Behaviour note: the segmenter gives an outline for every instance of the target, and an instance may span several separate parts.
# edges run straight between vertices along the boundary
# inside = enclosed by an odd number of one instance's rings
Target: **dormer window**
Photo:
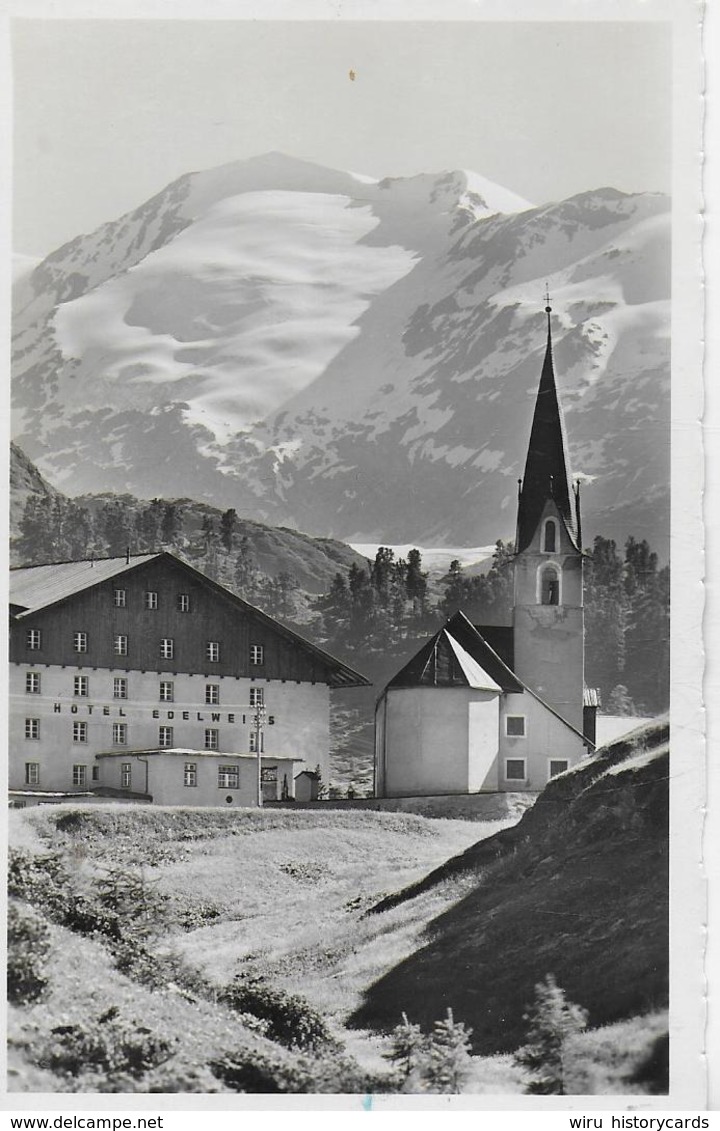
[[[557,525],[556,520],[551,518],[546,520],[543,527],[542,551],[548,553],[557,553],[558,534]]]
[[[558,568],[554,565],[548,565],[543,567],[540,573],[539,584],[539,603],[543,605],[554,606],[559,605],[560,601],[560,574]]]

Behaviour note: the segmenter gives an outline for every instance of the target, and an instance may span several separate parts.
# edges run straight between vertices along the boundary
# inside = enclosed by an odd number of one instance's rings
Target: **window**
[[[121,781],[120,779],[121,788],[127,789],[131,789],[132,773],[132,764],[126,762],[121,764]]]
[[[225,765],[218,766],[218,788],[223,789],[239,789],[239,769],[237,766]]]
[[[85,787],[87,783],[87,766],[84,764],[74,764],[72,770],[72,783],[74,787]]]
[[[158,607],[158,593],[155,591],[146,591],[144,595],[144,607],[149,610],[156,610]]]
[[[25,739],[39,740],[40,736],[40,720],[37,718],[25,718]]]
[[[263,645],[255,644],[250,645],[250,663],[253,665],[262,665],[264,662],[264,649]]]
[[[186,613],[190,612],[191,607],[190,600],[190,595],[186,593],[180,593],[178,596],[178,608],[180,612]]]
[[[88,742],[88,724],[83,721],[73,721],[73,742],[84,743]]]
[[[128,695],[128,680],[124,677],[114,677],[113,682],[113,697],[116,699],[127,699]]]
[[[158,746],[162,748],[171,748],[173,745],[173,728],[170,726],[159,726]]]
[[[213,641],[208,641],[206,644],[206,659],[211,662],[219,662],[220,656],[220,646],[219,642]]]
[[[260,687],[252,687],[250,690],[250,707],[264,707],[264,689]]]
[[[114,589],[114,605],[117,607],[126,607],[126,589]]]
[[[219,750],[219,731],[215,728],[205,728],[205,750]]]
[[[554,519],[547,519],[544,525],[543,540],[543,551],[550,553],[555,553],[557,549],[557,525]]]
[[[160,681],[159,688],[159,700],[162,702],[174,702],[174,681]]]
[[[508,715],[505,720],[506,726],[506,735],[510,737],[525,737],[525,716],[520,716]]]
[[[258,748],[257,742],[258,736],[257,731],[254,730],[250,732],[249,741],[249,749],[251,753],[258,753]],[[260,753],[264,752],[264,734],[261,730],[260,735]]]
[[[25,763],[25,784],[33,786],[36,786],[40,784],[40,764],[36,762]]]
[[[197,787],[197,764],[193,762],[186,762],[184,766],[184,787]]]
[[[32,672],[28,672],[26,675],[26,680],[25,691],[29,694],[40,694],[41,690],[41,678],[40,673]]]
[[[205,703],[209,705],[218,705],[220,702],[220,687],[216,684],[205,684]]]
[[[162,638],[160,645],[160,656],[164,659],[172,659],[174,654],[174,640],[171,638]]]
[[[569,767],[569,761],[566,759],[551,759],[549,765],[549,777],[552,778],[566,771]]]
[[[77,697],[87,697],[89,694],[89,677],[85,676],[74,676],[73,685],[73,694]]]
[[[88,645],[88,636],[86,632],[79,631],[74,633],[73,639],[74,643],[74,650],[79,653],[86,653]]]
[[[509,759],[505,760],[505,779],[508,781],[525,781],[526,776],[525,763],[525,759],[521,758]]]
[[[123,634],[114,635],[114,654],[122,656],[126,656],[128,653],[128,636]]]
[[[99,782],[100,778],[100,767],[96,765],[92,767],[91,776],[93,782]]]
[[[560,596],[560,581],[558,571],[553,567],[549,566],[542,570],[541,576],[540,595],[540,603],[544,605],[558,605]]]
[[[114,745],[127,745],[127,723],[113,723],[112,728],[112,741]]]
[[[41,630],[37,629],[31,629],[27,631],[26,642],[28,649],[33,650],[39,650],[41,647]]]

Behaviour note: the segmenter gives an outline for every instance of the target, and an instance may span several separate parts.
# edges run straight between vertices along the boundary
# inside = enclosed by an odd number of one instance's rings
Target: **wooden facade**
[[[10,662],[197,674],[279,679],[347,686],[367,684],[366,680],[283,626],[167,553],[160,556],[38,610],[11,619]],[[32,631],[40,631],[40,648],[31,648],[28,642]],[[208,660],[208,645],[217,645],[218,660]],[[262,662],[253,662],[252,647],[262,648]],[[117,653],[116,637],[125,637],[125,653]],[[84,651],[78,651],[76,633],[85,633]],[[122,592],[124,604],[116,604],[116,592]],[[181,611],[181,598],[187,598],[187,611]],[[171,641],[172,657],[165,642]]]

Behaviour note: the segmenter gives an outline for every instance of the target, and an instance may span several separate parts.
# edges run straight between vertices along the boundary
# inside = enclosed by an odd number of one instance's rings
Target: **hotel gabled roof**
[[[331,687],[371,686],[370,680],[260,609],[246,601],[171,553],[164,551],[155,554],[132,555],[113,558],[55,563],[11,569],[10,581],[10,605],[13,616],[19,620],[60,603],[101,583],[121,577],[154,561],[165,560],[187,573],[236,610],[250,615],[283,637],[306,651],[327,668],[326,682]]]

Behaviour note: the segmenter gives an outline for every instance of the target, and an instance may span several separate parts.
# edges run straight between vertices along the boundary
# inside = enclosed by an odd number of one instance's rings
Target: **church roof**
[[[550,314],[552,309],[547,305],[547,343],[533,419],[525,468],[519,498],[517,532],[515,551],[520,552],[530,544],[538,527],[547,499],[553,499],[567,528],[570,538],[577,547],[578,535],[573,493],[570,480],[565,424],[554,373]]]
[[[514,670],[514,631],[512,626],[475,624],[474,627],[490,647],[510,670]]]
[[[405,688],[415,686],[465,686],[481,689],[521,693],[523,687],[511,670],[462,612],[457,612],[415,655],[388,684],[388,688]]]
[[[470,687],[487,690],[497,690],[507,693],[528,693],[551,714],[576,735],[591,749],[595,745],[530,687],[521,681],[462,612],[458,610],[434,636],[430,638],[386,686],[383,695],[392,689],[403,689],[415,687]],[[498,634],[496,639],[503,641],[511,630],[503,626],[480,626]]]

